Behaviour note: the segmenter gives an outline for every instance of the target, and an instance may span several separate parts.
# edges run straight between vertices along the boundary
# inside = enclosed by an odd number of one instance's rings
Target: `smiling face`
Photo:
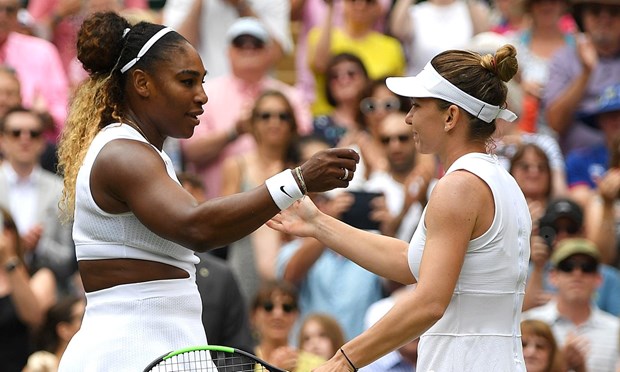
[[[545,372],[549,370],[548,368],[551,361],[551,354],[552,348],[548,340],[541,336],[527,332],[522,333],[522,342],[523,352],[526,368],[528,372]]]
[[[194,48],[189,43],[183,42],[172,60],[159,62],[153,73],[147,75],[148,96],[142,112],[148,117],[148,121],[154,125],[162,137],[187,138],[191,137],[195,128],[199,123],[197,117],[203,113],[203,105],[209,100],[203,88],[203,80],[206,73],[200,57]]]
[[[289,334],[298,316],[298,311],[297,306],[293,298],[279,290],[274,290],[268,298],[263,298],[253,310],[252,318],[254,326],[260,335],[261,341],[269,342],[282,345],[287,344]]]
[[[548,161],[544,156],[539,149],[532,147],[527,147],[520,155],[516,155],[511,168],[511,173],[526,197],[527,198],[539,198],[544,197],[549,194],[550,190],[551,176],[551,172]]]
[[[342,60],[342,61],[332,66],[327,74],[329,89],[334,100],[337,104],[346,103],[357,103],[365,86],[368,82],[368,79],[360,66],[355,62],[347,60]]]
[[[0,139],[0,146],[5,157],[10,164],[15,168],[30,168],[38,164],[39,159],[45,148],[45,140],[43,136],[43,124],[40,118],[36,114],[29,112],[16,111],[9,113],[5,119],[4,125]]]

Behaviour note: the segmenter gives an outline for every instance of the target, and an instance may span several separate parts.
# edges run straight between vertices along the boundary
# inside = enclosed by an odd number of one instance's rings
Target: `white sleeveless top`
[[[480,153],[471,153],[460,157],[445,174],[462,169],[471,172],[487,183],[492,192],[495,206],[495,215],[491,226],[483,235],[469,242],[463,265],[450,303],[443,317],[421,337],[419,348],[418,371],[424,372],[455,371],[525,371],[520,335],[520,322],[530,250],[531,218],[524,196],[514,179],[499,163],[496,157]],[[426,237],[425,210],[410,244],[408,255],[409,265],[414,276],[418,278]]]
[[[141,223],[133,213],[111,214],[104,211],[96,204],[91,193],[90,184],[91,171],[95,160],[103,147],[108,143],[117,139],[129,139],[149,143],[132,126],[116,123],[105,127],[95,137],[88,150],[77,176],[73,231],[77,260],[90,260],[123,258],[148,260],[164,263],[186,270],[193,278],[195,273],[195,265],[199,260],[192,250],[158,236]],[[153,147],[160,155],[170,177],[178,182],[171,160],[166,154]]]

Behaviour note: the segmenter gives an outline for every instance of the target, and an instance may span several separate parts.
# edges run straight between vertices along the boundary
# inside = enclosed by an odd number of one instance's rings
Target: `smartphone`
[[[341,217],[342,221],[354,227],[365,230],[379,230],[379,222],[370,219],[370,214],[372,211],[371,200],[384,194],[377,192],[351,191],[350,193],[354,196],[354,202],[351,206]]]

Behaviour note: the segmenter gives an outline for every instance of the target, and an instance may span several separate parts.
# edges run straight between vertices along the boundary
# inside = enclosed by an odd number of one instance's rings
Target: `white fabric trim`
[[[133,59],[129,61],[126,65],[121,68],[121,73],[125,73],[127,71],[132,67],[139,61],[141,57],[143,57],[154,44],[166,34],[173,31],[170,27],[165,27],[152,36],[139,51],[137,56]]]
[[[466,93],[455,86],[438,73],[429,61],[419,74],[415,76],[405,77],[391,77],[386,80],[387,87],[393,92],[401,96],[421,98],[435,98],[442,99],[457,105],[476,117],[488,123],[492,122],[495,118],[500,118],[510,122],[516,120],[517,115],[507,109],[497,106],[489,104]]]

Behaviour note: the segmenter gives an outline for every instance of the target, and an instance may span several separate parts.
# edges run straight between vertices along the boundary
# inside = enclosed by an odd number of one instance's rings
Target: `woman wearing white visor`
[[[481,56],[473,52],[453,50],[440,53],[415,77],[388,78],[387,85],[394,93],[412,98],[413,106],[405,120],[412,130],[419,152],[436,154],[446,172],[434,188],[419,225],[410,243],[355,229],[318,211],[307,197],[267,223],[273,228],[300,236],[311,236],[367,269],[392,280],[407,284],[417,283],[415,289],[403,296],[383,318],[365,332],[347,343],[325,364],[314,371],[349,371],[358,369],[421,335],[417,371],[461,371],[525,371],[520,336],[519,324],[528,264],[531,221],[525,198],[513,178],[504,170],[495,157],[487,153],[497,118],[513,121],[517,116],[504,108],[507,91],[505,84],[517,73],[516,49],[506,44],[493,55]]]

